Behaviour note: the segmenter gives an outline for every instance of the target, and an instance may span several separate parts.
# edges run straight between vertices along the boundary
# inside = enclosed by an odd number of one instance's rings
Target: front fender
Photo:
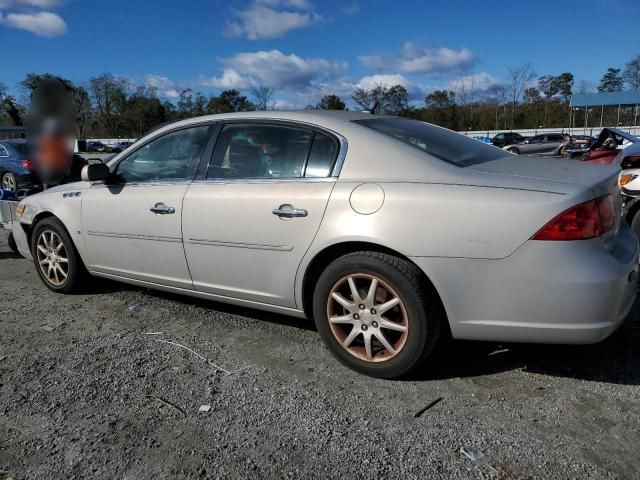
[[[86,255],[86,250],[84,242],[81,220],[82,197],[89,187],[87,182],[78,182],[47,190],[41,193],[27,197],[20,203],[25,206],[25,210],[19,221],[20,225],[13,226],[15,241],[20,245],[19,232],[16,236],[16,226],[25,236],[23,240],[29,251],[28,239],[26,233],[42,216],[53,216],[63,223],[69,234],[80,256],[84,262]],[[19,247],[20,253],[25,256],[24,247]],[[28,257],[31,257],[30,251]]]

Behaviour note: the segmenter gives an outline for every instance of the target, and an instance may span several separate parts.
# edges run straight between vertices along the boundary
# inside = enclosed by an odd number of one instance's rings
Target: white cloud
[[[243,10],[231,9],[232,20],[228,22],[225,32],[230,37],[242,37],[253,40],[280,37],[291,31],[305,28],[324,19],[322,15],[314,12],[312,4],[306,0],[255,0]]]
[[[42,11],[31,13],[9,13],[1,19],[1,23],[6,26],[31,32],[39,36],[46,37],[53,37],[61,35],[65,33],[67,29],[67,25],[63,19],[56,14],[51,12]]]
[[[313,3],[308,0],[255,0],[255,3],[260,4],[267,5],[274,8],[279,7],[288,7],[301,10],[306,10],[310,11],[313,10]]]
[[[66,0],[0,0],[0,26],[25,30],[43,37],[54,37],[64,34],[67,30],[67,24],[60,16],[47,10],[62,5]]]
[[[334,62],[321,58],[303,58],[293,54],[287,56],[278,50],[237,53],[232,57],[223,60],[225,67],[221,76],[208,79],[202,82],[206,85],[218,88],[232,88],[243,89],[260,84],[269,86],[276,89],[299,88],[304,88],[316,82],[340,76],[347,69],[347,64],[343,62]]]
[[[152,74],[147,74],[145,77],[146,84],[157,89],[159,95],[163,97],[170,98],[175,98],[179,97],[179,91],[175,83],[169,78],[165,76],[158,75]]]
[[[407,88],[411,86],[411,84],[407,78],[400,74],[377,74],[374,75],[362,77],[359,82],[355,84],[355,87],[369,90],[377,86],[389,87],[397,85],[401,85]]]
[[[256,85],[255,80],[250,77],[245,77],[232,68],[225,68],[221,77],[213,77],[209,79],[204,79],[202,83],[204,85],[223,90],[232,89],[236,89],[241,90],[250,88]]]
[[[383,71],[399,71],[403,73],[416,74],[439,73],[469,68],[474,64],[475,60],[472,52],[466,49],[456,50],[444,47],[438,48],[426,48],[412,42],[406,42],[403,46],[401,54],[396,56],[382,55],[371,55],[359,57],[360,62],[365,66]]]
[[[500,83],[497,78],[486,72],[480,72],[470,75],[465,75],[449,81],[447,88],[454,91],[459,90],[463,90],[467,92],[473,91],[478,92],[486,91],[490,86]]]
[[[61,5],[65,2],[62,0],[0,0],[0,9],[10,9],[24,7],[30,8],[49,9]]]

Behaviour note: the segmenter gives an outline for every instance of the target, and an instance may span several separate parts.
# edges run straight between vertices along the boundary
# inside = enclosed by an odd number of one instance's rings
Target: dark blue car
[[[0,140],[0,188],[22,194],[24,194],[31,190],[40,188],[41,183],[34,171],[32,163],[28,158],[28,148],[25,140]]]

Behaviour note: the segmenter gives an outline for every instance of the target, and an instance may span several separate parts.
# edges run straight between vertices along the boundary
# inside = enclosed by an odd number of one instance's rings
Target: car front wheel
[[[415,265],[403,259],[379,252],[364,251],[351,253],[340,257],[327,267],[318,280],[314,296],[314,317],[319,333],[331,351],[340,361],[356,371],[380,378],[394,378],[402,376],[419,366],[432,353],[440,337],[441,320],[438,308],[426,293],[424,276]]]
[[[77,288],[82,267],[81,262],[71,239],[59,220],[52,218],[46,218],[37,224],[33,233],[31,247],[35,267],[41,279],[50,290],[61,293],[69,293]]]

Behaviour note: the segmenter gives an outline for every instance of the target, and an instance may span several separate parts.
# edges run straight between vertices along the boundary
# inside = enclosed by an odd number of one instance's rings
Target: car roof
[[[239,119],[287,120],[317,124],[329,128],[338,127],[342,124],[356,120],[385,117],[381,115],[374,116],[366,112],[360,112],[329,110],[316,110],[308,109],[306,110],[291,110],[236,112],[232,113],[218,114],[204,116],[191,118],[168,124],[160,128],[173,127],[180,125],[187,125],[207,121],[213,121]]]

